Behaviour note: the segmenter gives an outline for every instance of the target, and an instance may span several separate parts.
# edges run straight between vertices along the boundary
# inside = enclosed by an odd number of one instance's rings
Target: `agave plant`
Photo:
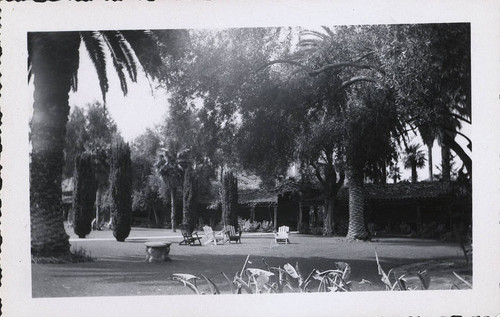
[[[253,268],[249,268],[248,265],[253,263],[249,261],[250,255],[248,255],[241,270],[237,272],[232,280],[223,272],[221,273],[233,294],[242,294],[243,289],[248,294],[277,293],[283,293],[286,289],[291,292],[303,293],[313,291],[310,287],[312,281],[317,280],[319,285],[316,289],[317,292],[327,292],[350,291],[350,283],[349,279],[351,271],[349,264],[342,262],[335,262],[336,268],[331,270],[321,271],[313,269],[308,276],[304,279],[297,262],[295,267],[288,263],[281,267],[272,267],[268,265],[266,261],[261,259],[267,269]],[[180,282],[197,294],[206,294],[200,290],[196,282],[202,279],[194,275],[177,273],[173,275],[172,279]],[[211,294],[217,295],[221,293],[217,285],[209,278],[202,274],[200,275],[207,283],[210,288]]]
[[[376,260],[378,268],[378,274],[382,276],[381,279],[385,286],[388,291],[400,290],[402,291],[415,290],[420,288],[417,286],[410,287],[407,280],[405,278],[405,274],[398,276],[397,277],[393,269],[390,269],[387,275],[380,265],[377,252],[375,251]],[[423,270],[416,273],[421,283],[420,289],[428,289],[430,285],[430,276],[427,270]]]

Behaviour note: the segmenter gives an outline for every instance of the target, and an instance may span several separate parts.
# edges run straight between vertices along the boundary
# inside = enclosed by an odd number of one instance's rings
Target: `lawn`
[[[242,244],[233,244],[198,246],[181,246],[177,243],[181,241],[180,231],[174,233],[166,229],[154,229],[134,228],[125,242],[115,242],[111,231],[94,231],[85,239],[79,239],[68,230],[71,236],[70,240],[73,250],[84,250],[94,258],[94,262],[55,264],[32,264],[32,297],[56,297],[152,295],[193,294],[191,290],[171,278],[173,273],[203,274],[213,280],[225,294],[229,292],[229,287],[220,273],[224,272],[231,277],[240,270],[247,256],[251,255],[249,267],[265,269],[262,258],[271,266],[282,266],[287,263],[294,265],[298,262],[302,275],[308,275],[312,269],[325,270],[334,268],[336,260],[349,263],[351,267],[352,289],[357,291],[385,289],[378,274],[375,258],[375,251],[379,254],[380,263],[386,272],[390,269],[400,267],[399,274],[406,273],[410,280],[417,282],[413,273],[424,268],[428,268],[431,275],[431,289],[448,289],[453,281],[453,270],[470,280],[470,270],[465,271],[461,268],[462,256],[458,245],[430,240],[402,238],[381,238],[371,242],[346,242],[343,238],[338,238],[291,234],[291,245],[275,244],[271,233],[242,233]],[[144,245],[145,241],[172,241],[171,251],[167,261],[159,263],[148,263],[144,262],[146,254]],[[208,285],[200,280],[200,288],[204,291],[209,291]],[[364,279],[369,280],[372,284],[358,284]]]

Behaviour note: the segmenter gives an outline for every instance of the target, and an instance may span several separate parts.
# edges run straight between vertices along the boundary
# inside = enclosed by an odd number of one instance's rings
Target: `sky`
[[[138,71],[137,83],[128,82],[128,93],[125,97],[121,90],[118,78],[112,64],[108,62],[107,69],[109,85],[109,89],[106,97],[106,105],[110,115],[116,123],[120,132],[124,139],[128,142],[132,141],[149,127],[153,127],[161,122],[168,110],[167,91],[161,88],[154,89],[142,71]],[[83,44],[80,48],[80,64],[78,72],[78,88],[76,92],[71,92],[69,98],[70,107],[78,106],[83,107],[89,103],[96,101],[103,102],[98,80],[94,67],[87,53]]]

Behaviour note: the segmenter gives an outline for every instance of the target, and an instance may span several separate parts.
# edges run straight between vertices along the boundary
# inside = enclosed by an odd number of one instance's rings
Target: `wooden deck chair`
[[[287,226],[282,226],[278,228],[278,232],[274,232],[274,235],[276,244],[281,243],[289,244],[290,243],[289,238],[289,227]]]
[[[179,243],[179,245],[191,245],[189,246],[200,245],[201,247],[201,237],[199,237],[196,231],[191,230],[189,225],[185,224],[181,224],[180,226],[181,232],[183,239],[184,240]]]
[[[235,227],[231,225],[229,225],[225,227],[225,233],[230,244],[233,241],[237,243],[241,243],[241,231],[236,232]]]
[[[203,245],[206,245],[212,243],[215,245],[219,243],[225,244],[224,230],[217,232],[213,231],[212,227],[208,226],[204,226],[203,229],[206,240]]]

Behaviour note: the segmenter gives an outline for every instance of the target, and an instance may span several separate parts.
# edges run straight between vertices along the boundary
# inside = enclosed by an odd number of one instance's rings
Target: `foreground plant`
[[[240,269],[231,280],[224,272],[221,273],[233,294],[242,294],[244,290],[248,294],[277,293],[283,293],[286,291],[298,293],[309,292],[341,292],[350,291],[350,283],[349,278],[351,273],[351,269],[348,263],[342,262],[336,262],[336,268],[330,270],[320,271],[314,268],[305,279],[301,273],[297,262],[295,267],[288,263],[281,267],[270,267],[264,259],[261,260],[267,269],[253,268],[247,266],[253,262],[249,261],[250,255],[248,255],[241,270]],[[180,282],[185,286],[189,287],[195,294],[204,294],[196,283],[200,278],[194,275],[177,273],[173,275],[172,279]],[[209,278],[204,275],[201,275],[210,288],[210,293],[216,295],[221,293],[219,287]]]
[[[288,263],[280,267],[272,267],[262,258],[265,269],[255,268],[249,268],[248,265],[252,263],[248,254],[241,270],[236,273],[232,280],[223,272],[221,273],[233,294],[242,294],[243,290],[248,294],[277,293],[291,292],[295,293],[318,292],[351,292],[351,268],[349,264],[344,262],[335,262],[335,268],[323,271],[313,269],[305,279],[296,263],[295,267]],[[421,285],[410,286],[404,274],[397,276],[393,268],[386,273],[380,264],[377,251],[375,255],[379,275],[387,291],[408,291],[420,289],[429,290],[431,278],[428,270],[421,270],[416,273]],[[180,282],[198,294],[204,294],[195,282],[202,279],[193,274],[173,274],[172,279]],[[202,274],[202,278],[206,281],[210,289],[210,293],[216,295],[221,294],[219,287],[209,278]],[[472,288],[472,284],[454,272],[452,273],[468,288]],[[371,286],[372,282],[363,278],[359,284]],[[461,289],[454,281],[450,288]]]
[[[431,277],[428,270],[422,270],[417,272],[416,274],[421,284],[420,286],[409,287],[407,279],[405,279],[405,274],[398,276],[397,277],[393,269],[390,269],[387,275],[380,265],[377,252],[375,252],[376,260],[378,268],[378,273],[381,277],[381,281],[384,283],[386,290],[391,291],[399,290],[404,291],[422,289],[426,290],[429,289]],[[471,289],[473,285],[467,281],[456,273],[453,272],[456,278],[465,284],[466,288]],[[462,289],[454,281],[449,289]]]

